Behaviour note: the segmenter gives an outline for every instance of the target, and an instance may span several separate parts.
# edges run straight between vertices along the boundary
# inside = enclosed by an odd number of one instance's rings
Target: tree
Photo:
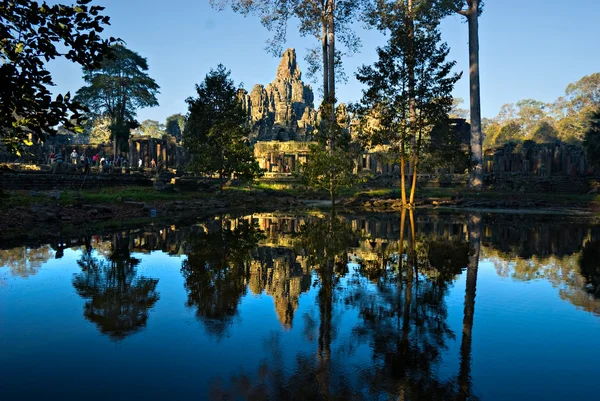
[[[464,99],[460,98],[454,98],[452,108],[450,113],[450,117],[453,118],[459,118],[467,120],[469,119],[469,111],[460,107],[464,104]]]
[[[185,127],[186,119],[184,115],[178,113],[167,117],[166,122],[166,133],[174,137],[179,141],[182,139],[183,132]]]
[[[588,162],[596,167],[600,166],[600,109],[593,112],[588,115],[588,127],[584,135],[583,146],[585,150]]]
[[[565,96],[561,97],[551,106],[556,120],[556,124],[559,136],[562,141],[572,143],[580,143],[584,139],[584,135],[587,129],[588,117],[592,113],[600,106],[600,73],[594,73],[568,85],[565,91]]]
[[[351,139],[350,132],[346,129],[349,125],[347,110],[341,104],[335,113],[337,117],[333,124],[329,118],[331,103],[325,103],[321,105],[319,122],[316,132],[317,143],[309,146],[309,156],[307,162],[301,165],[299,175],[302,181],[307,185],[318,190],[327,190],[330,195],[331,205],[335,206],[336,198],[341,189],[350,187],[357,183],[360,179],[354,174],[355,162],[359,155],[359,149]],[[335,147],[329,146],[332,142],[336,143]]]
[[[221,64],[215,70],[211,69],[201,84],[196,86],[197,98],[190,97],[186,101],[189,106],[189,113],[184,132],[184,145],[193,157],[189,168],[197,173],[210,175],[217,174],[219,178],[222,191],[225,179],[235,175],[242,179],[250,180],[260,175],[261,171],[248,144],[249,131],[246,125],[246,114],[237,96],[238,89],[230,77],[230,72]]]
[[[165,133],[165,125],[158,122],[154,120],[144,120],[136,130],[139,135],[145,135],[149,136],[153,138],[162,138]]]
[[[440,44],[441,37],[437,29],[428,25],[407,26],[401,19],[391,33],[388,43],[384,48],[378,48],[379,60],[372,66],[362,66],[357,74],[357,79],[366,85],[360,105],[355,107],[363,122],[374,114],[379,121],[378,126],[362,131],[362,141],[366,146],[389,145],[399,157],[402,201],[403,207],[413,207],[416,187],[416,177],[423,140],[437,124],[445,122],[451,109],[453,100],[451,94],[454,85],[461,75],[450,72],[456,63],[446,61],[449,50],[445,43]],[[413,166],[413,174],[409,200],[406,196],[405,167],[408,150]]]
[[[101,116],[109,118],[114,148],[114,157],[116,158],[120,145],[127,145],[131,129],[137,128],[138,124],[135,119],[137,109],[141,108],[158,106],[156,95],[159,94],[159,87],[156,83],[147,73],[149,67],[146,58],[120,44],[116,44],[111,47],[110,54],[105,57],[98,68],[84,68],[84,80],[88,84],[77,91],[76,99],[89,108],[92,118],[97,118]]]
[[[481,189],[483,186],[483,139],[481,123],[480,79],[479,66],[479,17],[483,8],[483,0],[449,0],[454,6],[455,11],[466,18],[468,22],[469,30],[470,90],[470,110],[471,132],[471,155],[472,164],[469,181],[469,186],[473,189]]]
[[[84,108],[72,99],[70,93],[57,95],[53,100],[49,88],[54,85],[51,74],[45,67],[47,62],[61,57],[81,65],[85,68],[90,68],[102,60],[114,38],[104,40],[99,35],[109,23],[109,17],[101,15],[102,7],[88,5],[92,0],[79,0],[73,5],[39,3],[31,0],[15,0],[0,2],[0,83],[0,143],[10,152],[20,153],[24,146],[30,145],[29,133],[33,134],[33,140],[44,139],[47,134],[56,135],[56,126],[63,124],[68,129],[82,131],[79,125]]]
[[[551,121],[547,120],[542,120],[534,126],[530,134],[530,139],[536,143],[555,143],[559,141],[557,131]]]
[[[90,144],[99,145],[109,143],[111,138],[110,123],[110,119],[105,117],[100,117],[93,120],[91,120],[86,124],[87,128],[85,133],[88,135]]]

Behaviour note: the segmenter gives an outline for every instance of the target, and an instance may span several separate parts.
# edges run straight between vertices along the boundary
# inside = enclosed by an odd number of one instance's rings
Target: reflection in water
[[[400,242],[395,248],[399,250],[406,249],[406,255],[401,251],[394,259],[399,263],[382,264],[384,270],[377,282],[377,291],[359,281],[353,284],[350,302],[359,307],[362,323],[354,328],[354,340],[358,343],[368,341],[373,347],[372,366],[365,366],[359,375],[369,395],[366,399],[431,400],[453,399],[460,394],[454,382],[436,377],[436,369],[448,340],[454,339],[454,334],[447,323],[447,309],[444,300],[448,286],[467,264],[470,248],[464,241],[441,238],[417,238],[415,234],[414,214],[409,211],[408,244],[404,244],[405,211],[400,218]],[[382,253],[387,251],[383,246]]]
[[[120,340],[138,331],[146,325],[149,311],[159,299],[159,294],[155,291],[159,280],[137,276],[136,267],[140,261],[130,255],[128,239],[116,234],[112,238],[112,250],[110,255],[107,259],[94,257],[90,239],[78,263],[82,271],[73,278],[73,285],[79,295],[87,300],[83,309],[85,318],[96,324],[101,332],[116,340]]]
[[[250,267],[251,256],[258,243],[263,237],[261,232],[253,222],[244,219],[226,220],[220,218],[210,222],[199,232],[191,234],[189,241],[190,250],[181,270],[185,280],[185,288],[188,294],[187,306],[195,308],[197,316],[205,325],[208,332],[218,337],[222,337],[226,332],[237,312],[237,307],[246,290],[246,275]]]
[[[600,298],[600,240],[587,240],[579,257],[579,266],[582,274],[586,281],[586,288],[588,292],[597,298]]]
[[[186,292],[185,306],[194,312],[207,334],[208,341],[220,353],[239,346],[230,342],[248,329],[263,348],[228,364],[224,372],[203,371],[214,400],[285,400],[466,400],[485,399],[473,367],[483,365],[480,348],[485,327],[475,317],[487,314],[485,306],[476,311],[476,293],[480,298],[490,274],[480,274],[486,267],[496,267],[495,277],[511,277],[501,282],[546,280],[559,290],[553,293],[582,309],[600,316],[600,229],[568,221],[542,221],[511,218],[496,221],[492,216],[443,214],[433,215],[409,211],[395,215],[308,215],[302,216],[267,214],[230,218],[220,217],[186,229],[150,227],[133,232],[101,237],[59,241],[54,246],[0,250],[0,264],[9,267],[12,275],[20,277],[34,276],[43,262],[58,255],[67,245],[79,249],[78,269],[71,284],[85,301],[84,316],[112,339],[122,339],[144,327],[150,314],[172,313],[167,301],[151,313],[158,300],[158,279],[140,276],[140,255],[157,251],[181,257],[176,262],[181,271],[174,287]],[[282,330],[247,325],[251,319],[237,319],[257,312],[241,304],[249,300],[260,306],[260,317],[271,301]],[[198,333],[198,324],[185,327],[188,338]],[[460,285],[452,285],[460,278],[466,289],[456,296]]]
[[[55,252],[49,244],[35,248],[30,248],[25,246],[8,249],[0,249],[0,268],[4,267],[9,269],[11,275],[18,277],[25,278],[36,275],[44,263],[54,257]]]

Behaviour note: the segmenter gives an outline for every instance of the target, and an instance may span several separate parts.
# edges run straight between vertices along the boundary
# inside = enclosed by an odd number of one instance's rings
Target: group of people
[[[91,166],[98,167],[129,167],[129,160],[119,154],[116,159],[106,157],[97,152],[92,156],[89,155],[84,152],[80,155],[75,147],[73,149],[68,158],[73,166],[81,167],[82,173],[89,174]],[[53,168],[53,172],[61,170],[64,160],[63,155],[65,151],[64,147],[56,152],[52,151],[49,156],[50,162]],[[153,158],[151,159],[146,155],[145,160],[139,159],[137,165],[138,168],[149,168],[153,170],[159,169],[163,167],[162,159],[159,157],[158,162]]]

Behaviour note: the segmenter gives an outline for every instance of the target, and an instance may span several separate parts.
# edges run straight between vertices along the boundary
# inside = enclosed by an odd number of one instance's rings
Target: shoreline
[[[297,192],[286,190],[232,188],[220,193],[190,192],[165,194],[148,189],[124,188],[112,191],[107,189],[96,192],[61,191],[58,197],[56,190],[33,194],[27,191],[5,192],[5,197],[0,200],[0,239],[3,243],[17,238],[28,239],[35,243],[35,238],[54,233],[58,234],[102,229],[108,227],[115,228],[163,222],[184,222],[188,224],[211,216],[265,212],[302,212],[331,209],[330,203],[322,194]],[[579,195],[556,197],[552,200],[511,193],[486,193],[472,194],[464,192],[451,196],[420,196],[415,205],[417,210],[459,213],[475,212],[487,214],[506,214],[564,216],[589,219],[600,218],[600,204],[595,196],[583,197]],[[342,212],[359,213],[396,213],[402,210],[400,201],[390,189],[388,193],[375,194],[367,192],[342,195],[336,205]],[[425,195],[438,195],[423,191]],[[151,217],[153,210],[156,217]]]

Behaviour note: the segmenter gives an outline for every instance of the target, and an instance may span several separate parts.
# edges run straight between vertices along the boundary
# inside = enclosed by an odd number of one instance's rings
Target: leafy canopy
[[[179,141],[181,140],[185,126],[186,121],[186,117],[179,113],[167,117],[166,122],[166,133],[174,137]]]
[[[597,167],[600,166],[600,108],[588,114],[588,120],[587,129],[584,135],[584,139],[583,144],[589,163]]]
[[[88,5],[92,0],[79,0],[73,5],[39,3],[31,0],[0,1],[0,95],[0,144],[12,152],[19,153],[25,145],[31,145],[27,133],[33,133],[35,139],[45,138],[46,134],[55,135],[57,126],[62,124],[68,129],[81,131],[78,125],[85,109],[71,98],[70,93],[57,95],[53,100],[49,87],[54,85],[51,74],[46,68],[46,63],[61,57],[90,69],[101,61],[115,39],[102,39],[99,35],[109,23],[109,17],[101,15],[102,7]]]
[[[361,118],[362,129],[359,135],[366,146],[389,145],[396,147],[403,142],[407,147],[411,144],[410,138],[416,138],[420,134],[428,134],[435,125],[446,121],[453,105],[452,90],[461,75],[452,73],[455,62],[446,61],[449,50],[446,44],[440,44],[440,33],[435,29],[417,29],[412,40],[407,33],[405,28],[401,23],[393,32],[387,45],[377,49],[379,58],[373,66],[362,66],[357,74],[357,79],[366,85],[360,104],[353,107]],[[409,52],[413,54],[415,77],[415,88],[413,94],[409,89]],[[410,105],[413,98],[416,106],[416,117],[410,118]],[[364,125],[374,118],[378,124]]]
[[[200,85],[196,85],[197,97],[191,97],[186,100],[189,107],[189,114],[185,127],[183,139],[184,145],[193,157],[190,167],[191,170],[201,174],[211,175],[216,174],[220,177],[222,186],[223,180],[235,175],[243,179],[252,179],[260,175],[260,169],[247,140],[250,131],[246,125],[246,114],[237,96],[238,89],[230,77],[230,72],[222,64],[215,69],[210,71]]]
[[[98,68],[84,68],[84,80],[88,84],[77,91],[76,99],[89,108],[91,118],[106,117],[111,121],[110,128],[114,142],[116,154],[118,143],[126,144],[131,130],[140,126],[135,119],[137,109],[141,108],[158,106],[157,94],[159,94],[159,86],[147,73],[149,67],[146,59],[137,53],[128,49],[120,43],[112,46],[108,55],[103,59]]]
[[[144,120],[136,130],[136,133],[140,135],[145,135],[149,136],[153,138],[162,138],[165,133],[165,126],[157,121],[153,120]]]

